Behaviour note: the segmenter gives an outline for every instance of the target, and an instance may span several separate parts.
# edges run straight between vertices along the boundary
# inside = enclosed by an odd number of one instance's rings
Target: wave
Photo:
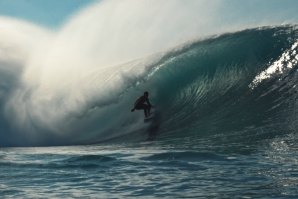
[[[17,98],[21,104],[26,99],[26,117],[26,121],[30,119],[30,126],[23,125],[19,126],[13,121],[13,117],[18,118],[19,111],[10,111],[23,108],[19,107],[11,108],[17,103],[11,103],[15,98],[4,97],[11,95],[16,97],[15,85],[19,83],[15,79],[8,85],[1,87],[1,99],[0,146],[13,146],[89,144],[102,142],[119,137],[121,141],[142,140],[147,139],[147,135],[150,128],[159,139],[178,139],[182,137],[194,137],[221,133],[226,134],[238,132],[249,132],[252,140],[283,132],[296,130],[296,102],[297,90],[298,35],[297,26],[293,25],[277,27],[266,27],[244,30],[239,32],[223,34],[202,40],[189,42],[171,50],[156,54],[149,57],[110,67],[108,75],[102,80],[103,69],[94,70],[75,81],[84,82],[84,86],[73,91],[81,96],[74,104],[67,104],[67,96],[56,94],[55,101],[51,101],[51,106],[47,103],[42,103],[36,107],[35,93],[28,90]],[[151,124],[144,124],[142,112],[130,112],[131,107],[137,97],[146,90],[150,92],[150,98],[160,116],[154,124],[156,128],[152,128]],[[101,85],[100,94],[92,93]],[[9,78],[4,73],[3,77]]]
[[[97,161],[104,162],[113,161],[116,159],[108,156],[96,155],[83,155],[85,156],[72,157],[65,161],[69,163],[84,162],[99,162]]]
[[[149,161],[153,160],[154,162],[158,160],[159,161],[179,161],[192,162],[196,162],[205,160],[222,161],[225,159],[219,155],[217,155],[213,153],[193,152],[187,151],[183,151],[185,152],[164,152],[164,153],[149,155],[151,156],[141,158],[142,160],[146,160]]]
[[[113,164],[117,164],[119,165],[121,163],[126,164],[121,160],[116,159],[118,158],[111,157],[104,155],[71,155],[70,157],[66,157],[63,155],[58,156],[56,155],[48,156],[44,154],[40,156],[42,158],[38,161],[33,158],[25,161],[11,160],[0,161],[0,165],[3,167],[10,167],[25,168],[23,169],[30,168],[45,168],[49,169],[66,168],[82,168],[86,169],[91,168],[108,167],[112,165]],[[47,160],[45,161],[46,158],[50,158],[51,160]]]
[[[297,26],[285,26],[281,27],[265,27],[221,35],[216,37],[191,43],[166,55],[155,67],[155,73],[149,77],[145,87],[154,92],[154,101],[162,115],[161,126],[158,132],[164,136],[173,139],[181,137],[195,137],[221,133],[225,135],[238,132],[238,138],[246,142],[248,133],[252,138],[247,139],[254,142],[258,139],[279,134],[293,132],[296,128],[296,87],[297,81],[296,75],[298,58],[297,53]]]

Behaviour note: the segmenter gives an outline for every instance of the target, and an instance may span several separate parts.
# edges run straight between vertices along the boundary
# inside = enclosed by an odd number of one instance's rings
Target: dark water
[[[52,134],[50,130],[36,124],[36,130],[40,136],[23,138],[22,130],[14,129],[4,116],[1,122],[0,145],[7,147],[0,150],[0,195],[4,198],[130,198],[138,197],[161,198],[298,198],[297,187],[298,183],[297,106],[298,33],[296,25],[282,27],[267,27],[226,34],[204,40],[189,43],[164,54],[156,61],[147,66],[146,73],[134,78],[128,78],[118,97],[110,104],[95,102],[88,107],[94,111],[86,111],[68,121],[64,136]],[[152,123],[142,124],[142,113],[130,113],[129,109],[134,99],[144,90],[149,90],[151,100],[156,106],[155,111],[157,116]],[[12,148],[16,146],[29,146],[24,148]],[[102,114],[102,107],[108,111]]]

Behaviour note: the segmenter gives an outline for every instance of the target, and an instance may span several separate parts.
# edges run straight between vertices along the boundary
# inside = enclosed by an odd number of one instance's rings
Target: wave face
[[[297,121],[296,111],[297,81],[298,44],[296,27],[277,27],[273,28],[264,28],[247,30],[235,33],[227,34],[217,37],[193,43],[169,54],[148,82],[150,89],[155,91],[155,102],[161,110],[163,116],[161,131],[168,137],[200,137],[204,135],[217,134],[231,135],[236,133],[236,139],[254,142],[259,139],[284,133],[295,132]]]
[[[229,33],[198,41],[192,41],[166,52],[146,58],[115,66],[114,73],[107,78],[106,84],[103,80],[101,91],[106,91],[104,95],[93,95],[76,109],[66,111],[54,122],[50,123],[37,119],[41,115],[48,115],[45,108],[40,113],[29,114],[31,123],[30,128],[24,127],[16,127],[13,117],[7,113],[11,98],[1,97],[1,119],[0,146],[16,146],[88,144],[102,142],[116,138],[128,142],[134,139],[145,140],[153,124],[143,123],[142,112],[130,112],[133,101],[147,89],[150,94],[150,98],[159,116],[157,121],[154,121],[154,130],[155,139],[166,140],[172,140],[189,138],[193,139],[207,135],[224,135],[221,140],[230,139],[232,135],[240,135],[232,138],[241,142],[248,141],[252,143],[259,139],[295,131],[297,123],[296,111],[298,55],[298,31],[296,26],[284,26],[280,27],[266,27],[246,30],[234,33]],[[101,71],[96,71],[83,78],[87,86],[93,87]],[[2,97],[7,95],[14,90],[16,82],[4,74],[11,84],[1,89]],[[62,106],[57,99],[55,109]],[[27,109],[34,109],[33,102]],[[84,87],[81,93],[86,94]],[[49,120],[53,116],[49,113]]]

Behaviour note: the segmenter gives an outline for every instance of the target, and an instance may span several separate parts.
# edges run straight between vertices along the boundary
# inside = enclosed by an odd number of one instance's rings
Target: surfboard
[[[145,118],[144,120],[145,124],[147,122],[153,121],[154,117],[154,113],[151,113],[149,117]]]

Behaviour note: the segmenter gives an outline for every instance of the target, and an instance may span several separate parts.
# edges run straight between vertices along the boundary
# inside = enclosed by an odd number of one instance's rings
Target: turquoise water
[[[160,54],[146,64],[142,73],[122,76],[122,85],[113,90],[112,94],[97,98],[93,96],[80,110],[72,110],[61,115],[52,123],[48,123],[38,117],[42,114],[47,115],[52,107],[41,112],[35,111],[31,98],[30,90],[18,99],[26,101],[26,120],[17,121],[23,117],[8,117],[6,104],[11,100],[4,95],[0,95],[0,147],[0,198],[188,198],[297,198],[298,172],[297,118],[298,42],[297,26],[289,25],[278,27],[266,27],[225,34],[203,40],[190,42],[167,52]],[[142,112],[130,112],[132,103],[145,90],[149,90],[151,102],[155,105],[155,119],[150,123],[143,123]],[[1,89],[2,94],[14,92],[16,82],[5,74],[0,74],[1,80],[7,82]],[[96,71],[86,80],[92,88],[97,76]],[[135,61],[118,67],[133,70]],[[58,109],[60,101],[53,100],[53,107]],[[22,128],[18,128],[17,124],[24,121]],[[115,75],[116,83],[119,76]]]
[[[190,140],[184,140],[185,144],[192,145],[185,148],[181,146],[177,148],[172,143],[162,144],[157,141],[128,144],[81,146],[65,147],[9,148],[1,148],[0,159],[1,176],[0,180],[1,198],[133,198],[137,197],[144,198],[264,198],[297,198],[298,193],[297,189],[298,181],[297,142],[293,143],[294,134],[281,138],[268,139],[250,146],[233,143],[213,143],[214,137],[207,137],[196,140],[195,144]]]

